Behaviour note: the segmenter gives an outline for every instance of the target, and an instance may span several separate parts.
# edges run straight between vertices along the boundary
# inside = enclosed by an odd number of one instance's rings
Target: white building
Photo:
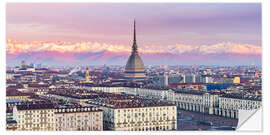
[[[248,110],[257,109],[261,107],[261,100],[260,100],[257,98],[242,97],[238,96],[237,98],[236,93],[235,95],[231,95],[223,96],[219,97],[219,108],[227,109],[240,110],[238,109],[244,110]]]
[[[203,79],[203,83],[213,83],[214,79],[210,76],[205,76]]]
[[[55,120],[54,117],[54,109],[52,104],[33,104],[29,105],[22,105],[14,106],[13,111],[13,118],[17,123],[17,130],[28,131],[53,131],[54,129]]]
[[[190,90],[182,91],[169,90],[165,89],[143,88],[120,87],[96,87],[92,90],[114,93],[119,93],[123,92],[123,93],[146,97],[151,98],[157,98],[174,102],[177,106],[180,109],[193,111],[200,112],[228,117],[233,118],[238,118],[238,110],[241,109],[255,109],[261,106],[261,100],[257,100],[251,99],[250,100],[235,98],[230,98],[221,96],[221,97],[217,94],[205,92],[206,91],[194,91]]]
[[[164,87],[168,86],[168,75],[164,74],[165,75],[162,75],[158,77],[159,81],[159,85],[162,86],[166,86]]]
[[[89,101],[89,104],[98,105],[104,112],[103,119],[104,117],[104,129],[119,131],[146,131],[167,130],[173,130],[177,129],[177,110],[176,106],[172,104],[160,103],[153,101],[149,100],[142,101],[139,99],[124,98],[116,99],[112,97],[110,98],[94,100]]]
[[[78,130],[87,131],[99,131],[103,130],[103,111],[95,107],[71,107],[67,108],[59,108],[55,110],[55,130],[58,131],[74,131]]]
[[[211,114],[213,114],[213,110],[218,104],[218,95],[212,94],[206,93],[208,92],[198,91],[175,91],[177,92],[171,91],[170,94],[169,99],[167,100],[174,101],[180,109],[188,110],[193,111],[201,112]]]
[[[195,75],[193,74],[184,74],[183,77],[183,83],[195,83],[196,79],[195,81]]]

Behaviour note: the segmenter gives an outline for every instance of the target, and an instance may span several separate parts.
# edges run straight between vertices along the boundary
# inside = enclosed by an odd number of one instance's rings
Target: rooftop
[[[240,99],[249,100],[258,101],[262,101],[262,96],[253,95],[249,95],[239,94],[233,93],[235,94],[226,94],[219,97],[231,98]]]
[[[31,84],[28,84],[28,87],[34,87],[38,88],[43,87],[48,87],[50,86],[46,84],[42,84],[35,83]]]
[[[6,96],[32,96],[36,94],[33,93],[24,93],[20,91],[13,89],[8,89],[6,92]]]
[[[97,105],[109,107],[114,108],[136,108],[147,107],[164,106],[175,106],[173,103],[162,101],[158,99],[147,99],[139,97],[132,96],[119,94],[106,93],[106,94],[104,93],[102,98],[98,98],[90,100],[88,103]]]
[[[205,91],[191,90],[185,90],[175,89],[175,91],[174,89],[175,93],[180,93],[187,94],[198,95],[202,95],[208,93]]]
[[[54,108],[53,104],[47,103],[43,104],[31,104],[17,105],[17,109],[20,110],[32,110],[47,109],[53,109]]]

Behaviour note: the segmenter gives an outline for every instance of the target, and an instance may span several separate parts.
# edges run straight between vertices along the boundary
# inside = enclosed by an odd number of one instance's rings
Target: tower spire
[[[136,23],[134,18],[134,41],[133,41],[136,45]]]
[[[136,38],[136,23],[134,18],[134,36],[132,49],[132,53],[138,53],[137,49]]]

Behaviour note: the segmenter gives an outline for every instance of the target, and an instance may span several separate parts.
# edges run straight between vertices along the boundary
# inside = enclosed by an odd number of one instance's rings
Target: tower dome
[[[144,64],[140,56],[139,57],[136,41],[136,30],[135,19],[134,22],[134,37],[133,42],[132,51],[131,55],[130,55],[125,68],[125,75],[126,79],[134,81],[141,80],[145,78],[144,69]]]
[[[144,71],[144,64],[141,58],[138,54],[139,53],[135,54],[132,53],[129,58],[127,62],[126,67],[125,69],[128,70],[139,69],[143,69]]]

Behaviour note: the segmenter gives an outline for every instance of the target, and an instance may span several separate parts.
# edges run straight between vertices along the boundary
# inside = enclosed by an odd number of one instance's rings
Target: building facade
[[[174,95],[170,96],[170,99],[168,100],[174,101],[180,109],[199,112],[210,114],[213,114],[214,112],[214,108],[218,106],[218,95],[210,94],[205,92],[191,91],[176,91],[178,92],[172,93]]]
[[[123,95],[119,94],[108,94],[108,93],[104,95],[109,96],[107,97],[89,100],[88,103],[92,105],[98,106],[104,111],[103,116],[103,120],[104,130],[127,131],[146,131],[169,130],[177,130],[177,109],[175,105],[170,103],[164,102],[159,101],[161,100],[155,100],[139,98],[132,96]]]
[[[155,107],[150,107],[128,108],[118,108],[102,107],[102,109],[104,109],[105,116],[104,114],[104,126],[111,130],[120,131],[148,131],[169,130],[176,130],[177,128],[177,121],[176,119],[177,115],[177,111],[176,106],[157,106]]]
[[[55,130],[58,131],[81,131],[79,130],[86,131],[102,131],[103,129],[103,111],[95,107],[71,107],[67,108],[60,108],[55,110]]]
[[[22,105],[14,106],[13,111],[13,118],[17,123],[17,130],[28,131],[53,131],[54,129],[55,120],[54,117],[54,108],[52,104],[25,104],[27,105]]]

